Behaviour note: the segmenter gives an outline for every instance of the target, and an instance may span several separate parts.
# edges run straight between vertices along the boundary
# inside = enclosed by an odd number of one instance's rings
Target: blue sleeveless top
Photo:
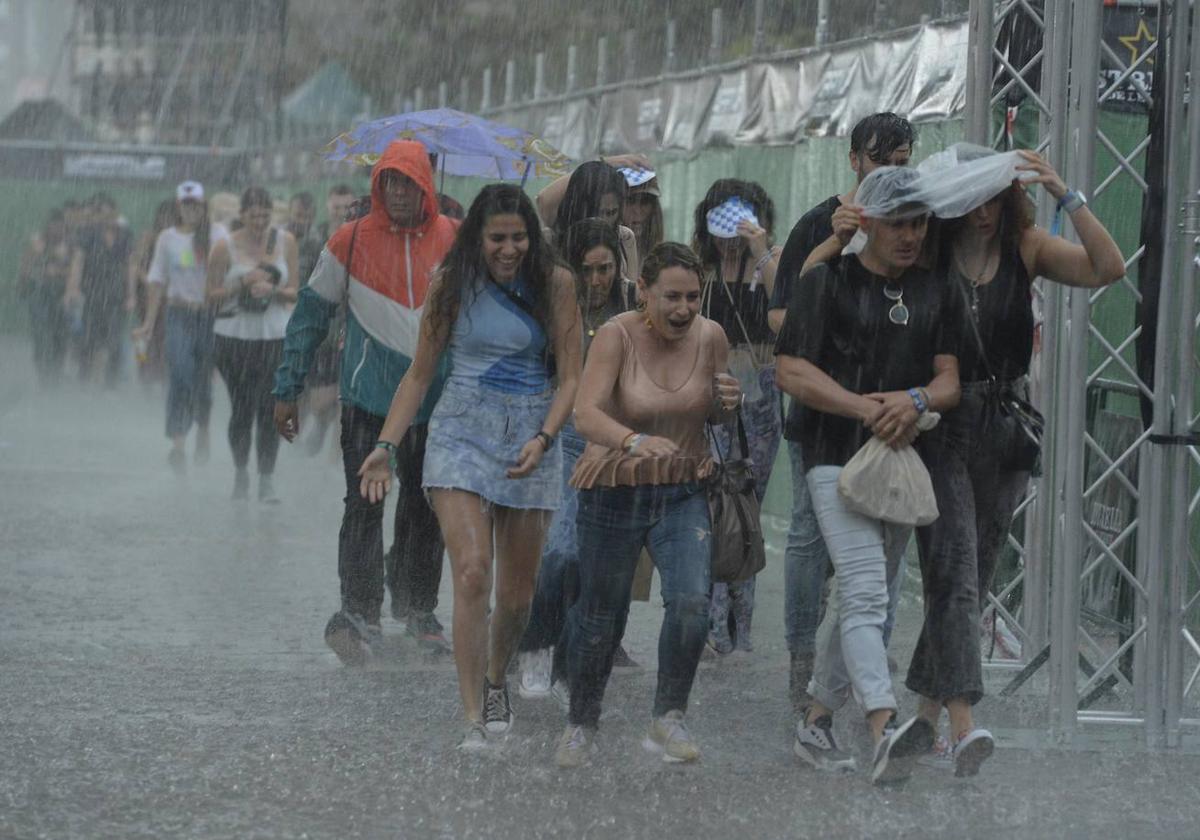
[[[476,282],[474,299],[471,291],[466,291],[449,341],[449,351],[452,368],[449,382],[511,394],[538,394],[551,387],[545,361],[548,337],[535,319],[510,298],[511,294],[529,301],[533,292],[522,274],[507,287],[507,292],[489,279],[481,278]]]

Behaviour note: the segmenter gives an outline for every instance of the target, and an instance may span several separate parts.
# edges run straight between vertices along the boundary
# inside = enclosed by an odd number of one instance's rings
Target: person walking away
[[[83,333],[80,357],[80,377],[84,382],[101,380],[107,389],[115,387],[120,369],[122,344],[126,320],[130,311],[126,289],[134,238],[127,227],[121,223],[115,201],[104,192],[91,199],[92,221],[80,234],[80,246],[85,258],[80,281],[83,300]]]
[[[346,305],[345,347],[340,366],[341,447],[346,487],[338,553],[341,605],[325,627],[325,641],[346,665],[365,663],[381,633],[381,612],[384,595],[383,500],[365,500],[359,492],[359,470],[379,438],[389,404],[416,351],[418,326],[434,267],[443,261],[455,237],[457,225],[438,213],[432,173],[424,147],[413,140],[392,142],[371,171],[371,211],[360,219],[340,225],[328,241],[306,286],[301,288],[284,336],[283,359],[275,374],[275,426],[289,443],[301,432],[298,404],[319,347],[327,338],[339,306]],[[433,376],[429,397],[416,413],[411,429],[397,442],[396,467],[399,490],[394,528],[400,569],[388,582],[394,598],[401,587],[409,599],[406,631],[430,650],[444,650],[446,641],[434,613],[442,570],[443,542],[433,513],[421,489],[429,417],[445,374]]]
[[[852,231],[858,228],[858,213],[851,205],[858,186],[869,173],[882,166],[906,166],[910,160],[917,134],[909,121],[889,111],[866,116],[852,129],[848,158],[856,185],[844,194],[832,196],[807,211],[792,228],[779,259],[768,315],[772,331],[779,333],[790,300],[813,250],[833,237],[834,218]],[[793,503],[785,554],[785,630],[790,659],[789,694],[794,713],[799,717],[810,700],[806,688],[811,678],[817,628],[821,621],[824,588],[831,566],[808,491],[799,442],[784,433],[791,467]],[[893,584],[885,632],[889,640],[903,575],[900,569]],[[799,409],[793,401],[786,426],[794,429]]]
[[[527,698],[547,696],[553,687],[560,698],[566,699],[566,641],[565,632],[567,613],[578,599],[578,557],[576,534],[578,495],[569,480],[586,445],[569,418],[559,433],[562,449],[562,500],[549,525],[529,621],[519,646],[520,696]],[[582,353],[584,360],[597,331],[604,323],[629,308],[629,295],[621,278],[621,251],[616,232],[612,225],[600,219],[588,219],[577,223],[568,230],[564,257],[575,275],[576,298],[582,314]]]
[[[18,273],[18,293],[27,303],[35,373],[41,387],[52,387],[61,380],[68,344],[69,330],[66,311],[79,289],[84,256],[70,238],[64,213],[57,209],[50,212],[40,232],[31,238],[23,253]]]
[[[533,204],[517,185],[496,184],[485,187],[472,204],[453,247],[446,257],[423,313],[416,357],[397,390],[375,448],[361,466],[361,494],[372,504],[381,504],[393,476],[389,464],[435,378],[444,350],[452,372],[430,421],[423,481],[437,514],[454,573],[454,652],[466,726],[460,749],[486,749],[489,737],[508,732],[514,721],[505,675],[528,621],[547,523],[561,496],[561,449],[555,439],[569,416],[578,383],[581,327],[573,279],[543,238]],[[495,606],[488,613],[495,568]]]
[[[290,233],[271,224],[272,198],[263,187],[251,187],[242,194],[239,229],[214,245],[208,262],[207,297],[218,313],[214,327],[214,362],[228,389],[232,408],[228,432],[235,468],[233,499],[240,500],[248,498],[250,481],[248,467],[252,439],[256,440],[259,502],[278,503],[272,479],[279,443],[273,422],[274,400],[271,394],[273,376],[282,359],[283,339],[298,285],[296,240]]]
[[[766,317],[781,250],[772,244],[775,205],[760,184],[736,179],[721,179],[714,182],[694,212],[693,247],[704,263],[703,314],[723,327],[730,347],[731,373],[742,383],[747,396],[742,412],[750,451],[744,454],[753,462],[756,496],[760,502],[764,499],[781,438],[780,396],[775,385],[773,337]],[[718,656],[751,652],[755,585],[754,577],[736,584],[714,583],[710,607],[709,649]],[[723,427],[714,433],[714,445],[722,454],[730,452],[734,436],[731,429]],[[728,624],[735,625],[732,638]]]
[[[887,166],[866,176],[858,195],[896,208],[862,223],[868,242],[860,254],[843,257],[836,265],[820,264],[804,277],[791,301],[777,344],[777,375],[780,387],[801,405],[789,423],[789,438],[799,441],[813,507],[835,571],[836,590],[818,633],[813,675],[807,690],[813,699],[796,729],[793,751],[805,762],[822,770],[852,769],[855,760],[839,748],[832,731],[832,714],[855,692],[864,710],[875,747],[870,776],[877,783],[902,779],[934,741],[934,729],[920,716],[899,724],[884,640],[889,582],[912,530],[850,510],[836,487],[844,465],[874,434],[895,449],[914,444],[920,414],[951,410],[959,400],[957,356],[962,337],[963,307],[959,297],[930,271],[917,266],[929,219],[928,207],[914,199],[916,172]],[[974,599],[975,580],[961,575],[951,582],[957,597]],[[917,450],[932,476],[944,466],[931,459],[919,440]]]
[[[638,285],[645,311],[620,314],[599,329],[592,344],[576,404],[576,426],[588,443],[570,481],[579,492],[578,537],[580,596],[569,618],[567,659],[570,691],[568,721],[554,755],[558,766],[575,767],[585,762],[593,749],[616,640],[622,636],[628,613],[631,581],[643,546],[647,546],[661,577],[665,612],[659,638],[658,677],[651,722],[643,746],[669,762],[695,762],[701,753],[684,723],[689,697],[707,632],[710,573],[711,522],[703,482],[712,472],[713,462],[705,424],[730,421],[741,399],[741,388],[727,370],[728,343],[720,326],[700,315],[702,262],[686,245],[667,242],[648,253]]]
[[[177,186],[176,195],[179,223],[159,233],[147,276],[150,292],[145,320],[133,332],[134,342],[148,341],[152,335],[165,299],[165,338],[168,373],[166,432],[172,443],[167,462],[177,474],[183,474],[186,464],[185,445],[187,436],[193,425],[197,428],[194,457],[197,464],[207,463],[209,455],[209,423],[212,401],[212,383],[213,313],[206,296],[206,267],[211,244],[228,236],[224,226],[210,224],[202,184],[186,180]]]

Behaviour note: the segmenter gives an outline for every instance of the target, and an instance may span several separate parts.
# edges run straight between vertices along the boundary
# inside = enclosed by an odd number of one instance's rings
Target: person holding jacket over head
[[[342,605],[326,625],[325,640],[345,664],[362,664],[381,634],[380,619],[385,578],[382,539],[383,502],[371,502],[360,496],[358,471],[378,440],[391,399],[414,357],[421,315],[434,268],[441,262],[455,239],[458,223],[440,214],[428,155],[422,143],[398,140],[387,147],[371,174],[371,212],[337,228],[322,251],[307,285],[301,289],[284,338],[283,361],[275,375],[275,424],[281,435],[291,442],[299,432],[298,400],[313,359],[341,302],[347,302],[345,346],[340,371],[341,443],[346,483],[345,507],[337,551]],[[440,368],[411,426],[396,450],[396,467],[399,490],[389,586],[394,602],[399,596],[409,600],[407,630],[428,650],[444,649],[446,642],[434,613],[442,569],[443,544],[437,521],[420,488],[429,415],[441,391],[446,372]]]

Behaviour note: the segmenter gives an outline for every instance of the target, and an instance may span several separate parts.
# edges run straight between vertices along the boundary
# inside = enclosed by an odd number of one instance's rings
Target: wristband
[[[911,399],[918,414],[923,414],[927,411],[928,407],[926,402],[923,398],[918,388],[910,388],[907,392]]]
[[[1058,202],[1057,207],[1070,214],[1087,205],[1086,197],[1080,192],[1076,190],[1069,190]]]
[[[628,454],[634,454],[639,444],[644,440],[646,436],[640,433],[633,433],[622,446]]]
[[[383,449],[389,453],[389,465],[393,471],[397,471],[397,458],[398,446],[388,441],[380,439],[374,445],[374,449]]]
[[[544,451],[548,452],[554,443],[554,437],[543,430],[539,430],[534,437],[543,443]]]

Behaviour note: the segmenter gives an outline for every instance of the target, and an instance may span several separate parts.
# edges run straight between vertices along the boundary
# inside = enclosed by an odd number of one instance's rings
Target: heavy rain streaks
[[[1122,277],[1132,234],[1053,157],[967,146],[967,2],[719,0],[414,2],[399,0],[0,0],[0,351],[0,838],[1186,837],[1195,835],[1200,759],[1174,732],[1138,749],[1103,726],[1086,742],[1064,732],[1054,682],[1030,643],[1023,551],[1029,464],[967,474],[968,456],[933,437],[928,415],[985,449],[1006,445],[957,418],[987,414],[984,381],[1050,412],[1033,335],[1032,278],[1087,287],[1132,322]],[[871,435],[916,453],[943,518],[919,539],[843,502],[835,480]],[[1078,705],[1102,718],[1140,710],[1144,689],[1127,653],[1135,594],[1088,591]],[[1104,40],[1138,56],[1157,42],[1158,11],[1110,9]],[[1071,240],[1020,270],[1046,231],[1024,224],[1033,207],[1015,182],[1070,222]],[[1136,512],[1114,488],[1094,521],[1115,559]],[[712,545],[755,569],[761,529],[764,569],[712,580]],[[1037,115],[1020,113],[1004,143],[1035,146]],[[1128,109],[1154,81],[1149,62],[1119,92]],[[1136,409],[1113,402],[1107,422],[1137,437]],[[1042,46],[1018,27],[1005,55]],[[980,617],[975,575],[997,596]],[[708,496],[724,474],[724,520]],[[938,726],[895,729],[922,712]]]

